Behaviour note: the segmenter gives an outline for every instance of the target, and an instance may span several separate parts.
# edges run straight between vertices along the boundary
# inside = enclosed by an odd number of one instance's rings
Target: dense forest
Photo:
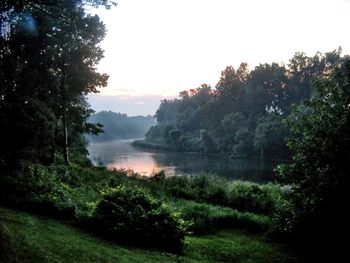
[[[301,52],[296,53],[287,65],[275,63],[269,64],[260,64],[250,71],[247,64],[243,63],[236,69],[231,66],[226,67],[222,72],[219,80],[214,88],[206,84],[198,88],[180,92],[178,99],[166,99],[162,101],[155,115],[157,119],[157,125],[151,128],[146,135],[146,142],[150,142],[150,146],[157,144],[164,144],[177,151],[190,151],[210,153],[219,152],[227,153],[234,158],[251,157],[258,156],[262,158],[287,158],[291,156],[286,144],[286,139],[290,133],[289,129],[282,121],[291,114],[293,107],[299,105],[308,100],[316,93],[311,84],[315,79],[320,78],[328,74],[345,60],[341,55],[341,48],[325,54],[317,53],[312,58]],[[147,147],[147,143],[138,143]]]
[[[90,123],[102,125],[101,129],[104,131],[96,136],[88,136],[88,140],[91,142],[97,142],[113,140],[120,139],[128,139],[143,138],[150,127],[154,125],[155,121],[154,117],[150,116],[128,116],[125,114],[117,113],[109,111],[102,111],[92,115],[88,120]]]
[[[227,180],[214,175],[182,176],[166,177],[161,170],[148,178],[123,170],[108,170],[104,167],[94,167],[87,157],[85,135],[102,133],[102,126],[90,119],[93,112],[86,100],[87,94],[107,85],[108,76],[96,70],[97,63],[104,57],[100,44],[106,33],[106,28],[97,15],[91,15],[86,12],[87,7],[109,7],[114,3],[107,0],[4,0],[0,6],[0,123],[1,131],[0,164],[0,262],[82,262],[126,262],[134,260],[138,262],[300,262],[299,256],[307,262],[339,262],[346,253],[349,227],[348,204],[350,145],[350,57],[341,53],[341,49],[309,57],[302,53],[296,53],[287,66],[278,63],[262,64],[250,70],[245,62],[236,69],[230,66],[224,69],[216,86],[203,85],[196,89],[181,92],[179,99],[163,100],[156,113],[157,125],[151,128],[146,135],[146,144],[163,145],[178,151],[224,152],[235,157],[290,158],[290,163],[276,167],[277,181],[266,184]]]

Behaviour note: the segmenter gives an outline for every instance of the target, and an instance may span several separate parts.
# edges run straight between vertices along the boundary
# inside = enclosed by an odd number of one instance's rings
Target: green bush
[[[215,204],[232,208],[240,211],[257,213],[262,214],[273,214],[278,199],[282,194],[282,189],[280,185],[270,183],[264,185],[248,182],[236,181],[232,182],[216,176],[205,174],[197,176],[177,176],[166,178],[158,183],[160,189],[172,197],[181,198],[198,202]]]
[[[198,201],[199,202],[205,202],[221,204],[225,202],[226,196],[225,189],[226,185],[224,180],[218,177],[213,176],[205,174],[198,176],[176,176],[168,178],[163,181],[163,186],[166,192],[175,197]]]
[[[229,186],[227,198],[227,206],[237,209],[241,211],[246,211],[264,214],[270,214],[274,211],[277,200],[281,194],[281,186],[272,184],[261,185],[253,183],[245,182],[241,182],[237,181],[230,184]]]
[[[84,168],[74,165],[67,166],[63,165],[47,166],[26,162],[22,162],[15,172],[7,175],[0,176],[0,201],[6,204],[11,204],[25,209],[47,214],[51,214],[57,217],[62,217],[74,219],[78,219],[87,217],[93,213],[95,204],[102,198],[100,191],[105,188],[113,182],[113,184],[119,184],[127,180],[126,175],[118,171],[107,171],[104,167],[103,169],[96,167]]]
[[[186,220],[192,223],[188,229],[195,234],[204,234],[214,232],[221,229],[229,228],[242,229],[242,228],[255,233],[260,233],[265,232],[271,228],[271,220],[269,217],[261,215],[257,215],[250,213],[243,213],[230,208],[190,201],[180,200],[170,202],[170,204],[173,209],[181,212],[181,216]]]
[[[178,214],[172,212],[161,202],[157,200],[147,193],[141,188],[137,187],[133,188],[123,186],[119,186],[115,188],[110,188],[103,194],[103,198],[96,208],[94,218],[97,225],[97,229],[101,231],[110,238],[116,240],[130,243],[155,247],[176,252],[181,252],[184,244],[184,240],[186,232],[187,224],[184,220],[180,219]]]
[[[24,208],[24,209],[46,214],[52,214],[58,217],[66,217],[70,218],[74,216],[76,211],[76,204],[72,198],[71,194],[72,190],[69,186],[59,181],[58,177],[55,171],[51,171],[45,166],[23,162],[19,166],[17,171],[9,176],[2,176],[0,184],[5,188],[0,189],[0,200],[6,204],[10,204]]]

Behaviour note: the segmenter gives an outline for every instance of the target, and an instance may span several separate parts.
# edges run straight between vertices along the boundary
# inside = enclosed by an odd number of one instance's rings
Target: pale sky
[[[90,96],[90,103],[95,110],[108,109],[109,102],[99,106],[95,104],[96,98],[100,101],[107,96],[126,99],[131,96],[139,98],[138,106],[146,103],[142,98],[154,96],[175,96],[182,90],[196,88],[205,83],[215,86],[223,69],[230,64],[236,68],[242,62],[247,62],[252,70],[258,63],[287,62],[298,50],[312,56],[318,51],[323,52],[331,51],[341,46],[344,54],[350,54],[350,0],[181,0],[117,0],[118,6],[108,10],[98,10],[98,14],[106,25],[108,32],[102,46],[105,50],[105,57],[98,66],[99,70],[110,75],[108,87],[102,89],[99,95]],[[115,105],[113,109],[133,115],[138,114],[154,114],[156,105],[153,110],[149,107],[143,111],[130,113],[129,109]]]

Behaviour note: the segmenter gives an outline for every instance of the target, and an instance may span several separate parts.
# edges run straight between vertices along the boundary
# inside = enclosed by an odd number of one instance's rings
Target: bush
[[[193,222],[188,229],[195,234],[204,234],[214,232],[221,229],[232,228],[240,229],[242,228],[254,233],[261,233],[270,229],[271,225],[271,221],[269,217],[261,215],[257,215],[250,213],[243,213],[230,208],[207,204],[193,202],[193,201],[178,200],[170,203],[172,208],[181,212],[181,215],[184,219]]]
[[[218,177],[207,175],[203,175],[201,176],[197,176],[193,177],[192,183],[191,186],[192,188],[196,193],[198,201],[202,202],[206,202],[210,203],[219,204],[225,203],[226,195],[225,187],[226,189],[225,181]]]
[[[46,214],[51,214],[59,217],[70,218],[75,215],[76,205],[72,197],[70,187],[58,180],[58,177],[55,171],[51,171],[46,167],[41,165],[22,162],[15,173],[0,178],[0,184],[4,188],[0,187],[0,200],[6,204],[10,204],[24,208],[24,209]]]
[[[278,199],[282,194],[282,189],[280,185],[270,183],[263,185],[247,182],[237,181],[231,182],[219,177],[206,174],[203,174],[198,176],[176,176],[165,179],[159,182],[160,188],[162,187],[163,191],[169,195],[177,198],[181,198],[198,202],[215,204],[232,208],[240,211],[264,214],[272,214],[275,208],[276,203]]]
[[[199,202],[207,202],[212,203],[221,204],[225,203],[226,195],[225,191],[226,185],[224,180],[218,177],[205,174],[198,176],[176,176],[168,178],[162,182],[166,192],[175,197],[198,201]]]
[[[237,209],[241,211],[246,211],[264,214],[272,214],[275,208],[276,203],[278,199],[281,195],[281,186],[272,184],[261,185],[253,183],[245,182],[232,182],[229,187],[227,199],[227,206]]]
[[[118,171],[107,171],[105,168],[101,169],[97,167],[86,168],[82,168],[75,165],[67,166],[63,165],[47,166],[26,162],[22,162],[19,166],[16,171],[9,174],[0,176],[0,202],[17,206],[29,210],[57,217],[61,217],[73,219],[85,218],[92,214],[94,210],[93,204],[102,199],[100,191],[108,186],[112,182],[117,185],[126,180],[126,175]]]
[[[187,224],[184,220],[180,219],[178,214],[172,212],[161,202],[157,200],[140,188],[128,188],[124,186],[108,189],[103,195],[103,199],[97,206],[94,217],[98,229],[110,238],[116,240],[134,244],[151,246],[175,252],[181,252],[184,244],[184,240],[187,228]]]

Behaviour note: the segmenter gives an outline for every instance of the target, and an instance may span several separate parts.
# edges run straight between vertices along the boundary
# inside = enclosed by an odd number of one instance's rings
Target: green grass
[[[49,218],[0,207],[0,245],[4,250],[0,263],[25,262],[96,262],[217,262],[297,262],[296,258],[291,255],[286,249],[280,245],[267,242],[263,237],[236,231],[221,231],[215,234],[198,237],[188,237],[184,255],[181,256],[154,250],[148,250],[124,246],[109,242],[64,223]]]
[[[189,229],[196,234],[212,233],[221,229],[242,229],[254,233],[263,233],[267,231],[271,228],[272,222],[271,218],[267,216],[244,212],[221,206],[196,202],[182,199],[169,199],[167,202],[173,211],[179,211],[184,219],[193,222]]]
[[[276,262],[284,263],[289,262],[299,262],[296,258],[291,255],[281,247],[271,243],[267,243],[264,238],[236,231],[221,231],[213,235],[209,235],[190,239],[190,244],[188,248],[189,256],[194,262],[245,262],[250,263],[267,262],[271,263]]]

